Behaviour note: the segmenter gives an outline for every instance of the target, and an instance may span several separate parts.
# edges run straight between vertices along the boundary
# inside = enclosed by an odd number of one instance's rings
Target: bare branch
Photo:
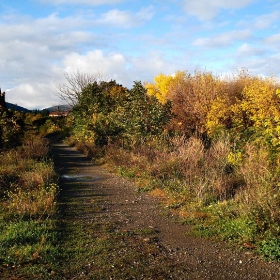
[[[67,104],[73,107],[76,105],[83,89],[89,84],[91,84],[95,82],[100,82],[102,75],[100,72],[95,74],[91,75],[87,73],[83,73],[78,70],[76,72],[70,73],[66,72],[65,71],[64,76],[66,80],[66,83],[56,85],[58,92],[55,93],[60,99],[67,102]]]

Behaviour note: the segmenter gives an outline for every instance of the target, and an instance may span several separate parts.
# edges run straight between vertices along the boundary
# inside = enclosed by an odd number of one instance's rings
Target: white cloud
[[[90,51],[84,55],[74,52],[67,54],[63,60],[63,71],[68,73],[75,72],[78,68],[79,71],[91,74],[98,73],[102,73],[105,77],[116,78],[119,74],[121,69],[125,69],[126,59],[122,54],[118,53],[111,53],[106,55],[100,50],[96,50],[94,51]]]
[[[5,88],[11,88],[7,95],[7,101],[31,108],[41,108],[48,105],[52,105],[56,98],[54,94],[56,90],[54,86],[55,81],[62,81],[63,76],[63,72],[60,68],[61,74],[57,70],[63,57],[68,53],[76,49],[80,49],[81,45],[85,44],[89,47],[97,46],[101,44],[103,39],[98,39],[97,36],[84,30],[83,27],[87,25],[88,21],[77,16],[63,18],[59,18],[57,14],[52,14],[47,17],[35,19],[31,18],[16,16],[9,16],[9,18],[2,18],[0,26],[0,37],[2,41],[0,45],[0,60],[1,86],[5,91]]]
[[[80,40],[82,35],[85,40],[87,32],[80,30],[89,22],[86,20],[76,16],[61,18],[56,14],[52,14],[47,17],[35,19],[15,16],[11,17],[8,21],[2,20],[0,31],[0,37],[3,41],[12,42],[10,41],[24,42],[32,44],[37,43],[41,45],[47,45],[60,44],[59,41],[71,38],[73,44],[73,38],[78,37],[76,41]]]
[[[248,69],[250,73],[257,75],[263,75],[267,76],[274,75],[279,75],[278,68],[279,68],[280,60],[280,54],[273,54],[273,55],[262,57],[257,57],[253,58],[249,57],[249,58],[244,57],[243,59],[238,59],[232,64],[231,68],[234,72],[235,69],[240,69],[241,66],[244,65],[246,66],[246,69]]]
[[[146,21],[151,19],[153,15],[152,9],[151,7],[140,10],[137,14],[133,14],[127,11],[121,11],[117,9],[111,10],[106,13],[102,14],[98,20],[96,22],[100,24],[102,24],[109,25],[114,27],[117,26],[127,28],[138,26],[142,24]]]
[[[64,4],[76,4],[78,5],[85,4],[94,6],[99,5],[110,4],[114,4],[119,3],[125,1],[123,0],[40,0],[40,2],[45,3],[57,5]]]
[[[236,55],[240,58],[245,57],[243,58],[249,59],[251,57],[256,56],[260,56],[264,54],[265,52],[265,50],[264,49],[259,47],[253,46],[247,43],[243,43],[237,50]]]
[[[199,38],[195,40],[194,40],[193,44],[194,46],[210,48],[227,46],[231,45],[237,41],[241,40],[245,40],[250,38],[251,34],[250,30],[235,30],[225,33],[223,33],[213,37]]]
[[[271,47],[275,46],[279,47],[280,41],[280,33],[276,34],[275,34],[266,38],[265,38],[264,42]]]
[[[161,52],[151,52],[147,54],[136,57],[126,56],[120,53],[112,53],[106,54],[100,50],[94,50],[96,51],[91,51],[84,55],[77,53],[68,54],[63,61],[63,68],[58,72],[65,72],[72,73],[78,70],[86,73],[93,74],[101,73],[104,79],[113,79],[127,87],[131,87],[135,80],[147,81],[153,79],[154,76],[161,72],[170,74],[178,70],[177,65],[167,60]]]
[[[184,0],[183,3],[185,11],[190,15],[198,17],[198,19],[202,20],[202,21],[206,20],[210,20],[214,18],[221,10],[226,9],[239,9],[245,7],[249,4],[255,0],[237,0],[233,1],[223,0]]]
[[[267,14],[262,15],[256,18],[254,22],[254,26],[257,28],[262,29],[269,28],[274,22],[279,20],[280,14],[280,12],[279,11],[275,11],[275,12]]]
[[[58,97],[54,95],[55,90],[54,84],[47,81],[44,83],[39,83],[33,82],[20,84],[10,90],[6,94],[6,100],[11,103],[20,105],[29,109],[40,109],[51,106],[59,104],[61,102]]]
[[[28,18],[14,18],[14,23],[11,24],[4,21],[0,26],[0,38],[2,38],[2,42],[0,45],[0,69],[1,73],[9,72],[10,77],[6,77],[12,87],[12,80],[16,80],[20,79],[20,82],[26,82],[26,79],[43,79],[49,76],[49,68],[54,63],[58,63],[64,55],[71,51],[81,48],[81,45],[85,44],[89,47],[96,47],[103,43],[104,38],[82,29],[86,25],[87,21],[78,17],[59,18],[57,15],[53,14],[45,18],[36,19]]]

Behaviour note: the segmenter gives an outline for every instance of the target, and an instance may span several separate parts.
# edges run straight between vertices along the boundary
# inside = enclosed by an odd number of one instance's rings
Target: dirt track
[[[236,279],[243,280],[257,279],[261,280],[280,279],[280,264],[274,263],[267,263],[259,259],[248,252],[238,252],[228,248],[225,244],[187,235],[188,227],[175,222],[174,217],[166,214],[166,210],[160,206],[157,199],[146,194],[137,192],[133,183],[110,173],[101,167],[92,165],[86,157],[74,149],[62,144],[55,144],[53,148],[54,160],[61,176],[63,191],[62,190],[63,199],[66,204],[65,213],[69,224],[78,219],[86,224],[95,219],[105,223],[110,221],[132,231],[142,227],[154,229],[156,233],[154,240],[162,256],[156,256],[162,260],[167,258],[172,262],[173,270],[162,279],[210,279],[217,280],[224,279],[231,280]],[[102,204],[102,211],[94,212],[94,202],[97,198]],[[67,279],[95,279],[91,270],[91,277],[84,275],[80,277],[74,276]],[[75,200],[75,206],[67,207],[67,203]],[[121,280],[128,279],[137,279],[125,275]],[[77,187],[73,190],[70,185],[74,181]],[[144,276],[140,279],[151,279]],[[129,251],[129,247],[124,249]]]

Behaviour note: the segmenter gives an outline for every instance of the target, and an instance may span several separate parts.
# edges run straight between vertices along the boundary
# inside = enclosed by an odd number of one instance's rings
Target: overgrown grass
[[[152,152],[153,143],[145,143],[145,147],[137,147],[129,150],[121,149],[113,145],[107,149],[106,160],[109,165],[113,166],[120,175],[135,179],[141,191],[149,191],[162,190],[165,194],[165,202],[172,211],[181,216],[183,221],[194,225],[194,231],[198,234],[221,238],[238,245],[242,248],[253,250],[263,256],[265,259],[279,261],[280,257],[279,251],[280,229],[280,209],[279,169],[276,163],[278,159],[272,159],[268,148],[257,143],[247,143],[243,148],[242,153],[235,149],[228,135],[211,142],[211,146],[206,148],[201,139],[193,137],[186,139],[182,137],[173,138],[171,144],[154,147]]]
[[[47,279],[51,272],[58,254],[58,233],[55,219],[57,212],[56,199],[58,192],[58,186],[56,183],[56,176],[52,162],[46,158],[48,151],[48,144],[46,140],[38,136],[32,136],[23,142],[23,146],[0,153],[0,223],[0,272],[3,279],[9,279],[12,277],[33,277],[33,279]]]

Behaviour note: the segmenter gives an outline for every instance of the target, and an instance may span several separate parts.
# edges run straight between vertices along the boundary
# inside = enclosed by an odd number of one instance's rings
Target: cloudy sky
[[[58,91],[56,85],[65,82],[65,73],[82,72],[91,74],[102,73],[104,79],[113,79],[130,88],[134,80],[153,81],[154,76],[160,73],[171,74],[178,70],[187,70],[191,73],[196,70],[206,70],[218,74],[237,73],[237,69],[246,68],[253,74],[264,75],[280,75],[280,0],[79,0],[0,0],[0,86],[6,93],[7,101],[32,109],[55,105],[61,103],[54,93]]]

